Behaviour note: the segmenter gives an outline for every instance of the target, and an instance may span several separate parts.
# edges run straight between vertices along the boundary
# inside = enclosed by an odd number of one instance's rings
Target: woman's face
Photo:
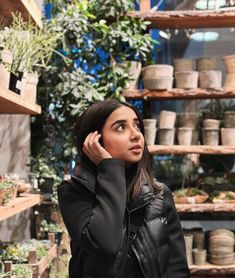
[[[143,153],[144,147],[144,139],[143,135],[140,130],[140,124],[136,114],[132,109],[126,106],[121,106],[111,113],[107,119],[104,125],[102,132],[102,139],[104,148],[108,151],[113,158],[117,158],[123,160],[128,163],[133,163],[138,162],[141,158]]]

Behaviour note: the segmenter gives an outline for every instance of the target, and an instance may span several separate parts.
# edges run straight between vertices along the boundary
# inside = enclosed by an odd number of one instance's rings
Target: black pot
[[[10,90],[20,95],[21,91],[21,81],[23,76],[23,72],[19,72],[18,75],[16,75],[12,73],[10,73],[10,75],[9,90]]]

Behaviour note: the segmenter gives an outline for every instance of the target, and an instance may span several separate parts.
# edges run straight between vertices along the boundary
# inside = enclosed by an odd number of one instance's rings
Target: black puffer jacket
[[[178,216],[173,201],[171,193],[165,186],[163,192],[155,196],[147,185],[143,185],[139,197],[127,205],[126,198],[126,186],[124,165],[123,161],[116,159],[106,159],[99,164],[96,172],[90,169],[82,169],[77,176],[72,177],[72,181],[65,181],[59,186],[58,195],[62,216],[71,238],[71,250],[72,256],[69,267],[70,278],[125,278],[129,277],[162,278],[185,278],[189,277],[185,254],[184,242]],[[132,219],[137,219],[141,214],[143,219],[136,234],[129,234],[133,223]]]

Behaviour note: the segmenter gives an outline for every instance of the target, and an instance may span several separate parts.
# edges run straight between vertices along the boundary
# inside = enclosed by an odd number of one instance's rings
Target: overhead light
[[[168,40],[170,39],[170,35],[165,32],[161,30],[160,29],[159,34],[160,36],[165,39]]]
[[[224,0],[200,0],[195,4],[195,8],[201,10],[208,10],[219,9],[221,7],[226,5],[226,1]]]
[[[208,32],[196,32],[190,35],[190,39],[197,41],[208,41],[206,42],[212,41],[216,41],[218,39],[219,35],[219,33],[210,31]]]

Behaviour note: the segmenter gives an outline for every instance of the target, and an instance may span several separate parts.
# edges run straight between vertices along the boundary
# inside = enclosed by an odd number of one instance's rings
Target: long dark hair
[[[108,100],[96,102],[85,111],[81,114],[76,123],[74,131],[74,143],[77,149],[79,158],[81,164],[85,163],[92,164],[90,160],[83,151],[83,144],[88,134],[97,130],[100,134],[107,119],[112,112],[118,108],[122,106],[126,106],[132,109],[135,113],[140,123],[140,131],[144,136],[144,127],[142,118],[140,114],[136,108],[132,105],[128,103],[122,102],[112,99],[106,99]],[[131,166],[128,170],[127,181],[129,185],[127,194],[128,198],[132,198],[136,197],[139,193],[141,188],[141,183],[148,183],[149,185],[155,193],[159,192],[161,189],[161,185],[155,181],[151,165],[149,152],[147,148],[146,142],[145,141],[143,155],[140,161]]]

